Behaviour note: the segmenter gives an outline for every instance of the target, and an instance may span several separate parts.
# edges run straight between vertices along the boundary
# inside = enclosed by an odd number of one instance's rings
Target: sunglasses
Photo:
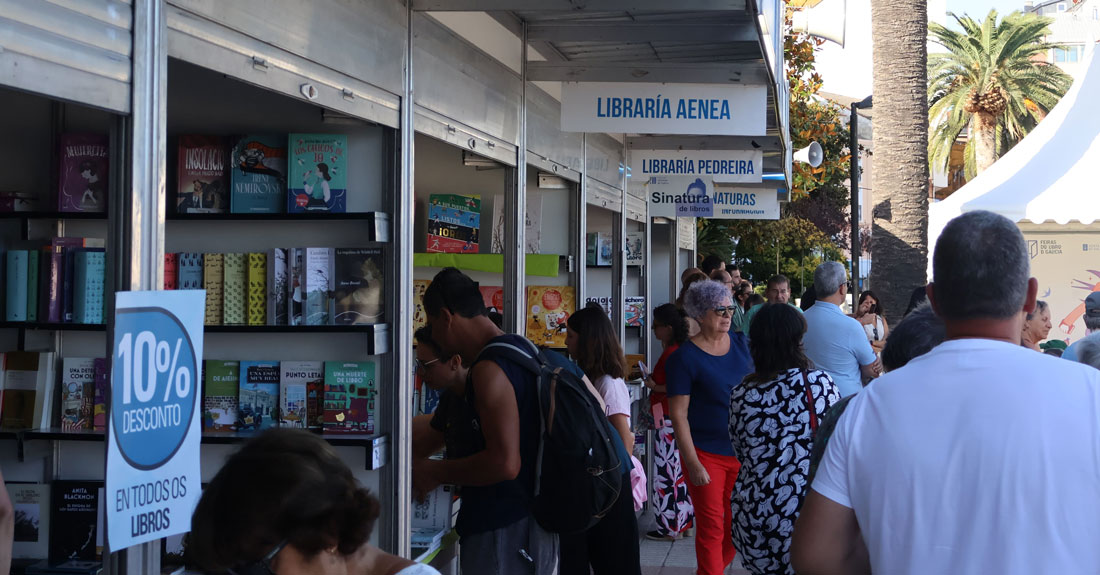
[[[276,575],[271,565],[271,561],[286,547],[289,541],[283,541],[271,551],[262,558],[253,562],[244,564],[235,568],[225,570],[230,575]]]
[[[736,308],[733,304],[728,306],[721,306],[714,308],[714,312],[718,315],[726,317],[731,317],[733,313]]]
[[[419,358],[414,358],[414,371],[417,373],[424,373],[429,366],[439,361],[440,361],[440,357],[426,362],[421,361]]]

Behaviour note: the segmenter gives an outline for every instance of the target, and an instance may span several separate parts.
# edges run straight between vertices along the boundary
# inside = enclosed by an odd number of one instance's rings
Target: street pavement
[[[696,540],[692,537],[679,539],[673,542],[663,541],[653,541],[645,538],[644,534],[654,528],[652,515],[647,513],[639,517],[640,535],[641,539],[640,548],[642,571],[642,575],[694,575],[696,566],[694,545]],[[749,575],[749,571],[742,568],[739,554],[731,566],[726,570],[726,575]]]

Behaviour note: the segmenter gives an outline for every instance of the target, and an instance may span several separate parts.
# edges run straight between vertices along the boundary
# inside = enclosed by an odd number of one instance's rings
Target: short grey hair
[[[1048,303],[1042,300],[1036,300],[1036,307],[1034,311],[1030,313],[1026,314],[1026,319],[1030,321],[1036,316],[1046,311],[1049,307]]]
[[[683,304],[684,310],[689,317],[699,319],[720,305],[723,300],[728,299],[732,300],[729,288],[722,283],[712,280],[700,280],[691,284],[684,298]]]
[[[841,286],[847,284],[847,275],[845,267],[841,263],[834,261],[821,263],[814,272],[814,288],[819,300],[820,299],[831,296],[837,292]]]
[[[1089,365],[1100,370],[1100,333],[1096,333],[1088,336],[1078,342],[1075,348],[1076,356],[1079,363]]]
[[[1013,222],[1003,216],[986,211],[972,211],[955,218],[948,223],[937,242],[933,259],[933,282],[932,289],[938,313],[947,320],[964,320],[980,318],[1007,319],[1021,312],[1027,295],[1030,272],[1028,249],[1022,233]]]

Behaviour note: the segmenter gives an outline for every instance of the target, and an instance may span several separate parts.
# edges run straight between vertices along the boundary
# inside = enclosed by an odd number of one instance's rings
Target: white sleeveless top
[[[884,339],[885,331],[883,322],[881,316],[875,314],[875,321],[870,324],[861,324],[867,336],[870,341],[880,341]]]

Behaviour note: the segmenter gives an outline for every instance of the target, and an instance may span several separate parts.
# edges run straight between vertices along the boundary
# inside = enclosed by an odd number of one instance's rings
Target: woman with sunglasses
[[[734,456],[728,433],[728,409],[731,392],[753,368],[744,333],[729,333],[734,304],[729,289],[718,281],[706,280],[693,283],[685,294],[683,305],[685,312],[699,323],[700,331],[669,357],[667,369],[667,389],[671,419],[683,466],[688,478],[688,487],[695,514],[697,571],[698,575],[720,575],[734,559],[735,551],[731,538],[732,515],[730,501],[740,464]]]
[[[192,519],[192,530],[188,539],[188,559],[206,570],[234,575],[439,575],[435,569],[384,552],[367,543],[380,511],[379,501],[356,481],[351,471],[322,438],[303,430],[271,429],[254,438],[228,459],[204,491]]]

